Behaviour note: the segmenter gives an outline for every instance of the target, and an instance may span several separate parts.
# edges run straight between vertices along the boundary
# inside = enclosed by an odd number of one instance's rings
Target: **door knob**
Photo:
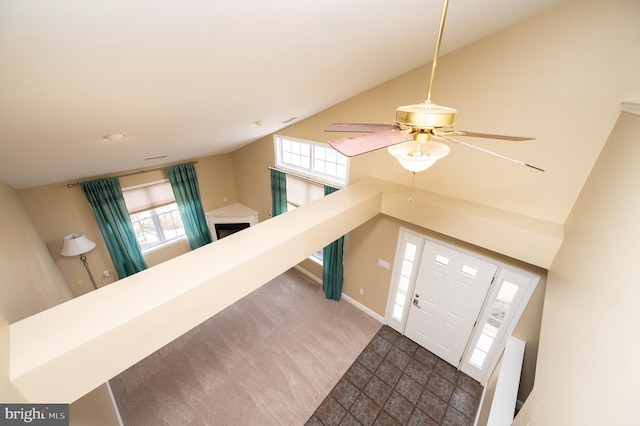
[[[412,303],[414,303],[412,304],[419,308],[419,300],[416,298],[414,298]]]

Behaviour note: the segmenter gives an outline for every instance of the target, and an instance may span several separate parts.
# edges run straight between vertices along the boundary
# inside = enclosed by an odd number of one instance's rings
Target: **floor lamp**
[[[72,256],[79,256],[88,273],[94,288],[97,289],[95,281],[88,264],[87,259],[85,254],[92,250],[96,245],[96,243],[87,238],[84,234],[78,233],[70,234],[64,237],[63,247],[60,253],[63,256],[71,257]]]

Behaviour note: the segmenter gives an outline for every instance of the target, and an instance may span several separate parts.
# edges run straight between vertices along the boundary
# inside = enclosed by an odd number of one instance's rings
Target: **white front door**
[[[424,247],[406,324],[405,335],[444,360],[457,367],[460,363],[466,345],[469,340],[471,333],[497,269],[496,265],[430,241],[425,241]]]

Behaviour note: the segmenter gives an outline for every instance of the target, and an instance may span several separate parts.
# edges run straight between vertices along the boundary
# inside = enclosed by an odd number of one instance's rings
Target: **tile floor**
[[[458,426],[473,425],[482,392],[482,386],[476,381],[389,327],[384,325],[307,422],[306,426],[361,425],[454,425]]]

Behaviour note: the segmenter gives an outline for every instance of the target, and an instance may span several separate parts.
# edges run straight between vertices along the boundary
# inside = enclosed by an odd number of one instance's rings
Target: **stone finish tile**
[[[361,392],[358,388],[347,379],[343,377],[334,388],[331,393],[331,394],[341,405],[347,409],[349,409],[355,400]]]
[[[408,375],[404,374],[399,380],[394,389],[410,402],[414,405],[418,402],[423,390],[423,386],[422,386]]]
[[[374,423],[374,426],[403,426],[399,423],[383,410],[383,412],[382,410],[378,416],[378,417]]]
[[[447,407],[447,403],[428,390],[425,390],[421,396],[418,402],[417,407],[426,414],[437,422],[440,423],[444,417]]]
[[[385,404],[383,408],[388,413],[397,421],[402,424],[406,424],[412,413],[414,406],[400,394],[394,390],[389,398]]]
[[[423,386],[427,384],[432,372],[428,367],[418,361],[417,362],[415,358],[410,360],[404,372]]]
[[[391,394],[392,388],[379,378],[375,376],[369,381],[364,390],[365,395],[367,396],[379,406],[383,406],[390,394]]]
[[[411,359],[409,355],[401,349],[397,347],[393,347],[389,352],[386,357],[387,360],[402,370],[407,366]]]
[[[391,386],[395,386],[395,385],[402,374],[402,371],[388,361],[384,359],[374,374],[381,379],[386,383]]]
[[[430,378],[426,388],[445,401],[448,401],[452,394],[455,388],[455,385],[448,381],[438,374],[433,374]]]
[[[401,336],[398,332],[387,326],[383,326],[379,331],[378,334],[386,340],[392,343],[395,343],[397,339]]]
[[[409,426],[439,426],[439,423],[434,420],[420,410],[419,409],[415,409],[410,418],[407,424]]]
[[[419,345],[414,342],[406,337],[402,336],[397,341],[395,345],[399,348],[401,349],[408,354],[413,356],[419,346]]]
[[[356,362],[349,369],[345,374],[346,378],[357,387],[362,390],[366,385],[370,379],[374,375],[370,372],[363,366],[360,363]]]
[[[393,346],[393,344],[378,334],[375,336],[367,347],[369,349],[375,352],[384,358]]]
[[[323,424],[314,414],[305,424],[305,426],[324,426]]]
[[[383,359],[381,356],[374,351],[367,349],[365,349],[358,358],[358,362],[361,364],[371,372],[375,372],[378,367]]]
[[[442,423],[443,426],[473,426],[473,420],[466,417],[461,413],[454,409],[453,407],[449,406],[446,413]]]
[[[475,416],[477,408],[477,402],[473,397],[463,390],[459,388],[456,388],[453,393],[448,404],[467,417],[472,418]]]
[[[361,426],[361,424],[354,416],[349,413],[344,417],[344,418],[340,424],[340,426]]]
[[[481,384],[475,380],[465,374],[459,374],[457,381],[457,386],[465,391],[473,397],[473,398],[480,399],[482,395],[483,388]]]
[[[320,406],[314,415],[326,426],[332,425],[339,426],[341,421],[347,413],[347,410],[338,403],[333,397],[329,396]]]
[[[361,393],[352,406],[350,412],[363,426],[368,426],[372,425],[381,410],[381,408],[377,405],[363,393]]]
[[[471,426],[478,408],[483,389],[479,383],[387,326],[383,326],[308,421],[306,426],[347,426],[351,425],[378,426],[418,425],[423,426],[444,425]]]
[[[458,371],[455,367],[448,363],[443,360],[439,359],[433,369],[435,372],[449,381],[454,384],[457,382]]]
[[[418,347],[414,355],[414,359],[419,362],[432,369],[435,366],[439,359],[438,357],[422,347]]]

